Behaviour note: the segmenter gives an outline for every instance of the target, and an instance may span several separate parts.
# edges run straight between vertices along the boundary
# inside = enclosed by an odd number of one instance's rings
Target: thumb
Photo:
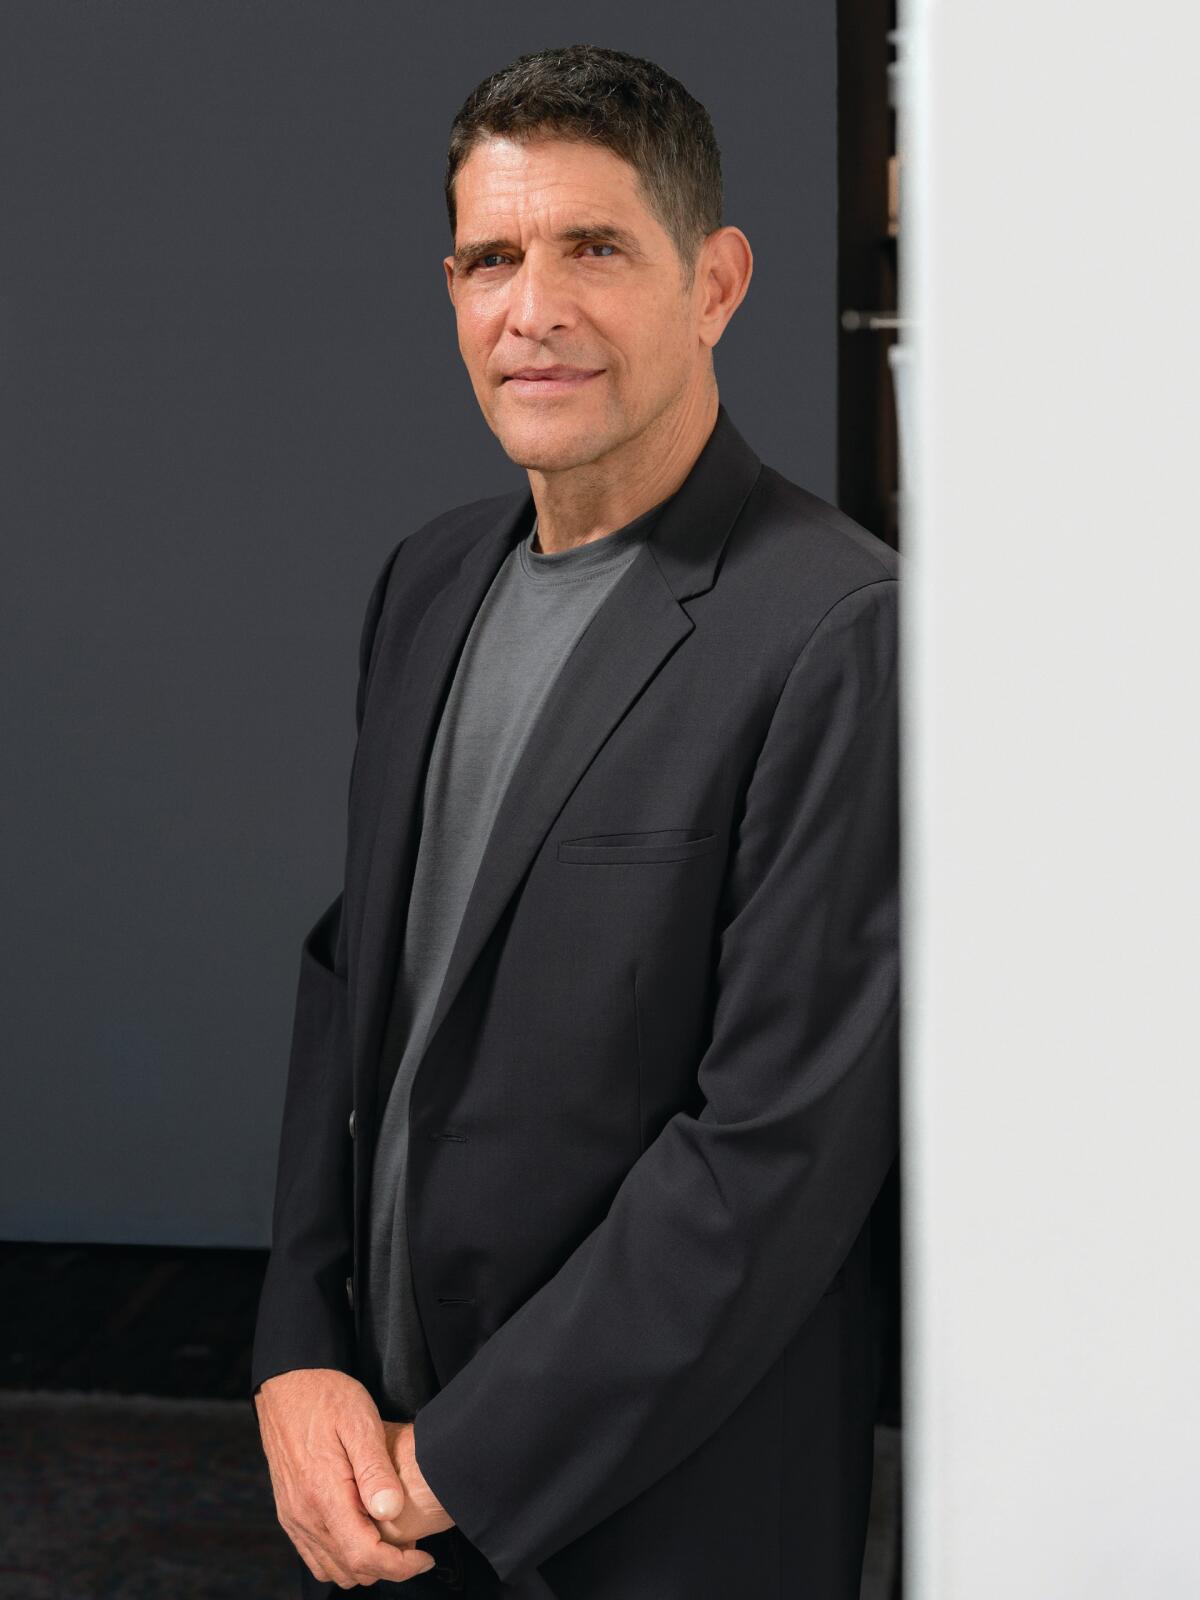
[[[355,1477],[362,1504],[374,1519],[391,1519],[397,1517],[403,1509],[405,1501],[403,1486],[393,1463],[388,1455],[381,1429],[380,1437],[363,1441],[352,1461]]]

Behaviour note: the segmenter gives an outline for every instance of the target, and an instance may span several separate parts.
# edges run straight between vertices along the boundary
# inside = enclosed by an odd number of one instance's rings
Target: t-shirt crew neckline
[[[626,561],[646,539],[653,523],[664,505],[664,500],[621,528],[569,550],[551,553],[533,550],[538,521],[536,512],[531,530],[520,542],[518,548],[521,567],[526,576],[535,582],[548,583],[578,579],[598,574]]]

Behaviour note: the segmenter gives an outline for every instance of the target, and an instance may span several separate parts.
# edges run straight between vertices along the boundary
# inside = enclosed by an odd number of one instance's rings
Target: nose
[[[535,249],[530,249],[512,275],[508,317],[508,331],[515,337],[537,343],[558,331],[571,328],[575,323],[576,313],[567,273],[562,264],[542,258]]]

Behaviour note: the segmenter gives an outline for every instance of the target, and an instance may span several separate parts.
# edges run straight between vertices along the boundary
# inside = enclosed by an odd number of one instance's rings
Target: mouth
[[[509,376],[504,379],[503,386],[511,390],[514,394],[531,396],[535,398],[547,398],[576,392],[603,374],[603,369],[593,372],[561,369],[553,369],[545,376]]]

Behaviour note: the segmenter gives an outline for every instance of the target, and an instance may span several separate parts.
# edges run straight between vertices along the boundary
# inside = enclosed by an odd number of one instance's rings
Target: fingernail
[[[371,1500],[372,1514],[380,1518],[389,1518],[397,1515],[400,1509],[399,1497],[395,1491],[378,1491]]]

